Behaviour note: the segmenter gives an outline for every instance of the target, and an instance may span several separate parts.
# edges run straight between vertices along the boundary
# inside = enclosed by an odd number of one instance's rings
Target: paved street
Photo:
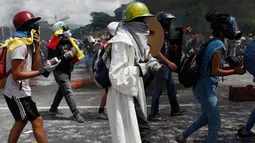
[[[80,87],[74,90],[75,99],[80,109],[81,114],[85,119],[85,123],[79,124],[72,120],[70,111],[64,99],[59,107],[64,111],[64,116],[52,116],[48,114],[48,110],[51,104],[57,90],[57,86],[52,75],[47,80],[42,77],[32,80],[32,84],[38,81],[39,85],[33,86],[33,98],[37,105],[44,120],[44,125],[47,135],[47,137],[50,143],[111,143],[111,138],[108,121],[98,120],[96,117],[99,104],[104,91],[91,84],[84,84]],[[177,134],[188,126],[193,121],[198,118],[200,113],[199,108],[194,99],[191,89],[186,89],[181,86],[182,85],[176,84],[178,91],[178,98],[181,106],[187,110],[186,114],[183,116],[171,118],[169,115],[170,111],[169,103],[166,94],[162,95],[160,99],[160,114],[168,120],[164,122],[155,122],[151,124],[153,131],[152,141],[156,143],[173,143],[173,136]],[[241,86],[246,86],[247,84],[251,84],[252,78],[249,74],[242,76],[234,76],[226,77],[224,82],[220,84],[218,91],[218,95],[220,103],[222,122],[222,129],[219,136],[219,142],[233,143],[238,142],[234,136],[238,128],[245,123],[249,114],[253,108],[254,102],[249,102],[233,103],[228,100],[228,85]],[[0,143],[5,143],[7,140],[9,131],[14,121],[2,96],[0,98]],[[204,142],[207,132],[207,128],[202,128],[191,136],[188,142],[193,142],[197,143]],[[24,130],[20,138],[20,143],[30,143],[35,140],[31,129],[31,125],[28,125]],[[85,74],[82,67],[77,67],[73,73],[72,78],[73,82],[79,79],[89,78],[90,74]],[[150,110],[151,95],[150,97],[151,90],[147,90],[149,95],[147,98],[148,109]],[[175,75],[175,82],[177,83],[177,76]]]

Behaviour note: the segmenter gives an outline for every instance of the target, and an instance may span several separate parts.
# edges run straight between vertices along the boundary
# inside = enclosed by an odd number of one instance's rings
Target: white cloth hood
[[[111,22],[107,27],[107,29],[111,35],[111,36],[115,36],[116,34],[117,29],[119,25],[119,22]]]

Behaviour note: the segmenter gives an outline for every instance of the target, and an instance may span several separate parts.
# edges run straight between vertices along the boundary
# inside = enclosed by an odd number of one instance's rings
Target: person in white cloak
[[[150,143],[151,133],[151,129],[146,117],[147,116],[146,105],[146,100],[142,76],[146,74],[148,70],[159,70],[160,65],[149,53],[150,48],[147,44],[147,38],[149,34],[148,26],[146,23],[146,17],[152,17],[146,5],[140,2],[131,2],[124,8],[122,21],[120,22],[120,26],[116,34],[108,43],[112,43],[111,56],[111,61],[109,71],[109,78],[112,85],[108,88],[107,106],[106,104],[113,143]]]

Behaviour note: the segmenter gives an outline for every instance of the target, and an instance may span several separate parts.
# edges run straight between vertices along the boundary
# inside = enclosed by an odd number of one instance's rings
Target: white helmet
[[[55,23],[52,27],[53,31],[55,32],[60,29],[64,26],[66,25],[63,21],[59,21]]]
[[[106,27],[108,28],[106,28],[110,35],[111,36],[115,36],[116,34],[117,29],[119,25],[119,22],[112,22]]]

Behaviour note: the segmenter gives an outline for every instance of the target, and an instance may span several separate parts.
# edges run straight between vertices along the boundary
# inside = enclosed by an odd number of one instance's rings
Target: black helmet
[[[159,13],[158,14],[156,17],[157,19],[160,23],[164,29],[168,29],[170,26],[172,18],[173,19],[175,19],[175,15],[174,17],[171,13],[163,12],[163,11]]]

